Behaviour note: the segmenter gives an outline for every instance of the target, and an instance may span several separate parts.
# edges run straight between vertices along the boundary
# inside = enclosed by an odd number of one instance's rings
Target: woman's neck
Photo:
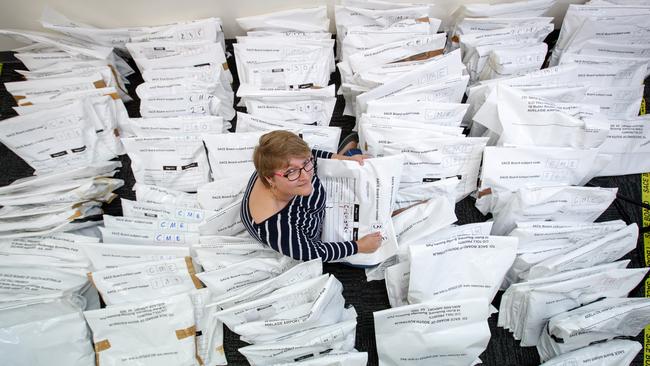
[[[278,204],[279,207],[283,207],[292,200],[295,196],[295,195],[288,194],[284,194],[279,192],[275,189],[271,187],[268,189],[271,195]]]

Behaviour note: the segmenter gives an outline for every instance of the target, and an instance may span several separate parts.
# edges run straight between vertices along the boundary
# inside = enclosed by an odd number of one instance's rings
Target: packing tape
[[[108,339],[106,339],[95,343],[94,346],[95,350],[95,354],[96,366],[100,366],[100,352],[104,351],[112,347]]]
[[[202,282],[196,277],[196,271],[191,257],[185,257],[185,261],[191,278],[194,285],[196,289],[200,289],[204,287]]]
[[[96,353],[97,352],[101,352],[111,348],[111,345],[108,339],[107,339],[94,343]]]
[[[196,327],[197,326],[193,325],[192,326],[184,329],[177,330],[175,331],[177,339],[180,340],[190,337],[194,337],[196,334]]]

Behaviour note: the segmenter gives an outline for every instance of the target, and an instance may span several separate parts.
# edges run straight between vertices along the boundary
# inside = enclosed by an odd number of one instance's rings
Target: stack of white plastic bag
[[[223,346],[223,332],[222,325],[215,316],[216,310],[207,306],[211,301],[211,294],[196,277],[196,269],[191,257],[189,244],[146,243],[139,241],[117,240],[105,235],[103,244],[85,244],[83,248],[91,262],[93,270],[88,276],[106,304],[105,308],[83,312],[92,333],[98,363],[114,363],[126,359],[140,360],[144,364],[169,365],[225,365],[226,361]],[[155,220],[158,226],[165,226],[170,236],[185,230],[192,230],[190,224],[179,220]],[[109,231],[114,224],[122,229],[142,220],[105,216],[105,223]]]
[[[221,26],[221,20],[216,17],[207,19],[176,23],[167,26],[155,27],[148,29],[140,29],[141,33],[132,35],[125,45],[140,71],[145,82],[136,88],[136,92],[140,99],[140,113],[143,118],[177,118],[191,116],[216,116],[220,118],[210,120],[213,124],[222,125],[224,120],[231,120],[234,116],[233,104],[234,96],[231,85],[232,76],[228,68],[224,47],[224,38]]]
[[[556,0],[534,0],[500,4],[471,4],[461,5],[452,15],[449,34],[450,40],[448,49],[461,48],[464,63],[467,67],[470,77],[469,85],[480,81],[521,75],[540,69],[546,57],[547,45],[542,41],[554,30],[553,17],[547,16]]]
[[[56,171],[46,174],[42,174],[20,179],[7,186],[0,188],[0,239],[34,236],[64,231],[72,231],[88,226],[93,226],[93,222],[83,222],[90,218],[97,217],[103,213],[102,208],[102,203],[109,203],[117,196],[113,191],[123,186],[124,180],[113,178],[121,166],[121,162],[105,162],[70,169],[60,172]]]
[[[446,40],[445,34],[437,34],[441,21],[432,17],[434,7],[429,4],[412,4],[370,0],[348,0],[335,7],[338,48],[337,56],[339,60],[338,67],[341,77],[341,86],[339,92],[346,99],[344,115],[359,116],[365,111],[365,103],[360,110],[356,104],[356,97],[405,74],[417,68],[432,58],[442,54]],[[462,81],[452,80],[454,75],[449,75],[452,88]],[[454,94],[449,90],[442,94]],[[462,96],[452,102],[460,102]],[[440,75],[442,79],[448,75]],[[403,96],[409,100],[414,98]],[[425,98],[421,92],[419,96]]]
[[[36,170],[37,175],[65,167],[72,168],[104,162],[125,153],[119,139],[119,126],[129,119],[120,95],[124,96],[124,86],[109,59],[112,49],[83,43],[55,35],[16,31],[0,31],[0,34],[14,36],[19,35],[18,39],[32,44],[16,51],[16,55],[30,71],[16,70],[27,80],[5,83],[5,87],[19,105],[13,108],[19,116],[5,120],[0,131],[0,140]],[[25,54],[33,54],[33,58],[21,57]]]
[[[505,292],[501,300],[498,325],[511,331],[515,339],[519,340],[522,346],[539,346],[543,358],[551,357],[559,353],[567,352],[572,347],[569,343],[565,350],[559,346],[555,349],[545,341],[541,341],[549,320],[556,316],[562,318],[566,316],[564,313],[575,308],[586,305],[601,298],[625,298],[642,280],[647,272],[648,268],[626,269],[629,261],[605,262],[599,261],[593,266],[582,256],[570,254],[564,257],[565,262],[555,267],[559,271],[551,272],[547,275],[511,285]],[[633,331],[627,329],[625,324],[612,320],[609,325],[605,324],[603,331],[628,333]],[[582,340],[577,339],[575,344],[579,347],[589,344],[580,345]],[[554,324],[548,324],[550,330],[555,332]],[[639,325],[635,323],[630,328],[637,329]],[[593,337],[599,337],[595,328]],[[585,333],[585,338],[589,338],[591,334]],[[643,317],[643,323],[647,324],[647,319]],[[611,338],[605,335],[601,339]],[[618,311],[613,309],[612,315]]]
[[[125,87],[129,82],[127,77],[135,72],[119,54],[120,41],[124,42],[123,38],[129,39],[125,28],[120,36],[110,31],[100,29],[81,23],[72,21],[54,10],[46,6],[43,11],[40,22],[43,27],[62,34],[6,29],[0,31],[0,33],[30,45],[16,49],[15,57],[22,61],[29,71],[18,71],[28,80],[88,76],[100,73],[106,87],[113,87],[118,94],[125,102],[131,100]],[[109,34],[111,39],[102,39],[101,32]],[[89,88],[72,88],[65,91],[83,90]]]
[[[486,348],[491,335],[486,321],[490,314],[490,305],[515,257],[518,240],[512,237],[489,236],[492,223],[485,223],[451,226],[457,219],[454,211],[459,180],[452,178],[441,181],[444,185],[431,185],[417,194],[401,198],[397,215],[392,217],[391,222],[398,247],[395,255],[387,259],[377,267],[366,270],[368,280],[385,279],[389,301],[393,309],[375,312],[374,317],[379,360],[381,365],[400,365],[407,361],[419,365],[427,365],[437,361],[452,365],[468,365],[479,362],[478,357]],[[366,164],[387,159],[394,159],[398,156],[366,160]]]
[[[459,226],[449,226],[457,220],[454,213],[455,193],[453,189],[445,195],[434,196],[428,201],[408,208],[397,215],[393,219],[399,245],[398,255],[382,264],[391,309],[374,313],[377,346],[381,365],[400,365],[407,361],[419,365],[427,365],[434,361],[450,365],[468,365],[480,362],[478,356],[486,349],[490,336],[487,320],[491,312],[491,303],[515,257],[518,240],[510,237],[490,236],[491,223],[470,224]],[[371,274],[378,277],[382,270],[374,270]]]
[[[643,79],[649,75],[650,59],[648,55],[650,44],[647,40],[647,15],[650,11],[648,4],[635,2],[599,1],[581,5],[570,5],[565,16],[560,33],[550,61],[551,65],[577,64],[580,69],[580,76],[590,87],[587,93],[587,99],[592,99],[597,104],[601,105],[601,112],[606,115],[611,126],[608,138],[601,147],[601,151],[613,157],[611,163],[602,171],[600,175],[620,175],[640,173],[649,171],[648,157],[650,152],[648,148],[647,117],[637,117],[643,93]]]
[[[4,362],[13,365],[74,365],[91,366],[96,365],[91,336],[82,312],[100,308],[99,296],[86,275],[93,268],[83,250],[83,243],[98,242],[98,237],[77,234],[87,223],[69,223],[65,221],[91,214],[102,214],[100,198],[74,204],[75,193],[64,192],[41,192],[40,196],[49,195],[51,199],[67,198],[59,203],[53,203],[3,207],[2,227],[14,229],[13,235],[3,235],[0,239],[0,349]],[[61,187],[76,181],[88,181],[94,179],[85,177],[93,174],[111,176],[118,163],[108,166],[78,169],[57,174],[38,176],[3,187],[2,192],[3,198],[20,200],[19,195],[34,191],[44,191],[47,186]],[[76,198],[90,197],[91,193],[86,192]],[[59,231],[70,230],[75,233]],[[106,196],[113,194],[107,191]],[[39,196],[35,193],[31,198]],[[99,180],[110,178],[95,178]]]
[[[610,344],[615,339],[620,339],[636,337],[650,321],[650,300],[646,298],[605,298],[592,303],[552,317],[544,329],[537,347],[541,361],[553,361],[555,357],[570,353],[596,343],[609,341],[604,344]],[[624,357],[632,359],[635,355],[636,351]]]
[[[455,51],[426,60],[412,70],[373,89],[358,96],[356,109],[360,116],[358,123],[360,148],[369,155],[378,157],[402,154],[406,158],[402,174],[399,194],[412,194],[418,191],[425,198],[428,187],[434,182],[441,184],[447,178],[459,179],[456,198],[458,201],[475,191],[483,150],[488,140],[487,138],[468,138],[463,135],[463,130],[460,126],[467,109],[466,105],[460,104],[467,82],[467,77],[463,75],[465,67],[461,62],[460,51]]]
[[[598,111],[598,105],[558,103],[548,99],[530,95],[515,88],[499,84],[473,118],[475,122],[490,126],[487,134],[491,142],[498,146],[488,146],[484,151],[480,185],[476,206],[483,214],[492,213],[494,220],[493,234],[505,235],[515,228],[515,222],[548,220],[557,221],[592,222],[609,206],[616,196],[616,189],[607,189],[596,187],[581,187],[598,174],[611,162],[612,156],[600,152],[599,148],[607,138],[610,126]]]
[[[140,183],[155,185],[185,191],[196,191],[197,186],[209,182],[209,169],[200,136],[204,134],[218,134],[227,133],[235,113],[233,106],[232,76],[229,70],[224,49],[224,41],[220,18],[210,18],[188,22],[181,22],[147,34],[131,37],[130,42],[125,45],[141,72],[145,82],[135,89],[140,99],[140,118],[133,118],[123,127],[124,143],[128,154],[139,157],[133,162],[140,174],[136,173],[136,180]],[[168,164],[152,162],[147,155],[155,153],[142,148],[150,145],[159,147],[154,155],[176,156],[176,163],[169,161],[169,165],[176,165],[176,169],[164,168]],[[173,181],[175,176],[189,184],[177,186]],[[167,151],[162,146],[171,147]]]
[[[215,316],[250,345],[239,349],[252,365],[273,365],[300,361],[310,365],[328,365],[330,360],[344,360],[352,366],[366,365],[368,355],[354,350],[357,313],[353,308],[344,307],[341,283],[332,275],[323,275],[321,259],[302,262],[283,256],[252,238],[213,235],[201,237],[199,242],[191,246],[194,257],[205,271],[196,276],[206,285],[212,296],[207,308],[209,312],[216,312]]]
[[[248,35],[238,37],[234,49],[240,86],[236,95],[241,98],[240,105],[246,107],[247,113],[237,112],[236,133],[245,133],[283,129],[292,131],[302,135],[303,139],[313,148],[336,153],[341,132],[340,128],[329,126],[336,101],[334,85],[329,85],[330,74],[335,71],[334,50],[334,41],[329,30],[329,21],[325,5],[315,8],[295,9],[237,19],[238,24]]]
[[[322,273],[322,264],[320,259],[304,262],[299,262],[286,257],[281,258],[241,255],[235,260],[236,255],[220,254],[225,248],[245,249],[244,243],[228,242],[227,237],[214,241],[208,250],[214,250],[213,264],[225,266],[198,275],[213,295],[214,302],[208,308],[219,309],[215,316],[250,345],[239,349],[251,365],[272,365],[290,363],[314,365],[328,365],[335,361],[352,366],[366,365],[368,355],[354,350],[357,314],[353,307],[345,307],[341,284],[334,276]],[[249,251],[253,243],[248,243]]]

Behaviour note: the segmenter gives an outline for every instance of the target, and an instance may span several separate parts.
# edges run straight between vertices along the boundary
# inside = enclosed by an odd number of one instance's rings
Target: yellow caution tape
[[[645,115],[646,113],[646,102],[645,98],[642,98],[641,104],[640,107],[639,115]]]
[[[641,175],[641,187],[642,201],[647,205],[650,201],[650,173],[645,173]],[[650,325],[647,325],[644,331],[644,351],[643,366],[650,366]],[[650,233],[645,233],[643,236],[643,245],[645,266],[650,266]],[[648,227],[650,224],[650,211],[644,208],[642,210],[642,221],[643,227]],[[645,98],[642,98],[639,115],[646,115],[646,102]],[[650,297],[650,278],[645,281],[645,297]]]
[[[4,63],[0,63],[0,76],[2,74],[3,64]]]

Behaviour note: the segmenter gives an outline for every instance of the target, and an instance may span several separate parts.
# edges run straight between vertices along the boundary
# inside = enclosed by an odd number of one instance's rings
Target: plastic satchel
[[[344,319],[349,319],[349,312],[356,314],[353,308],[345,309],[341,283],[334,277],[330,275],[324,275],[317,278],[296,283],[275,291],[269,295],[252,301],[231,307],[218,313],[217,317],[233,331],[241,335],[243,340],[253,344],[274,342],[279,338],[289,333],[302,329],[318,326],[325,326],[337,323]]]
[[[3,355],[3,361],[15,366],[65,366],[69,365],[90,366],[95,365],[91,336],[82,313],[84,305],[83,299],[76,297],[67,297],[53,300],[46,300],[23,306],[13,306],[8,308],[0,309],[0,351]]]
[[[69,105],[54,109],[11,118],[4,120],[0,129],[0,139],[3,143],[35,169],[37,174],[50,173],[59,169],[76,168],[86,166],[94,163],[94,149],[97,139],[93,122],[89,117],[88,112],[80,101]],[[49,125],[55,128],[44,128]]]
[[[199,365],[196,356],[197,349],[195,340],[196,328],[193,304],[188,294],[181,294],[161,299],[140,301],[110,306],[104,309],[83,312],[85,317],[92,332],[97,361],[98,364],[125,365],[129,362],[124,360],[137,360],[141,365],[176,366],[194,366]]]
[[[250,132],[280,130],[288,130],[300,135],[310,147],[312,149],[327,151],[336,153],[341,132],[339,127],[322,126],[287,122],[277,120],[273,120],[240,112],[237,113],[237,132]]]
[[[181,137],[138,137],[136,138],[123,138],[122,142],[132,162],[132,169],[137,182],[146,184],[155,185],[187,192],[193,192],[200,186],[208,182],[210,171],[206,153],[200,137],[193,138]]]
[[[478,360],[478,356],[486,349],[490,336],[487,320],[489,316],[488,305],[484,299],[468,299],[445,302],[428,302],[380,311],[373,313],[379,360],[382,365],[403,365],[405,361],[412,365],[430,365],[434,362],[444,362],[444,364],[457,366],[475,364]]]
[[[395,254],[397,250],[397,244],[391,218],[395,198],[398,188],[404,160],[403,156],[398,155],[390,157],[367,159],[362,166],[355,162],[322,159],[318,160],[318,175],[322,182],[327,195],[322,240],[326,242],[356,240],[368,234],[379,231],[382,235],[382,245],[378,250],[372,253],[360,253],[344,258],[343,261],[353,264],[374,265],[379,263]]]
[[[565,313],[559,314],[551,318],[541,337],[537,347],[540,357],[544,361],[600,341],[615,339],[619,337],[636,337],[650,321],[650,300],[645,298],[606,298]]]
[[[152,262],[141,262],[93,272],[88,276],[101,295],[107,305],[112,305],[143,301],[156,298],[167,297],[204,287],[196,277],[196,273],[190,257],[186,257]]]
[[[327,14],[327,8],[323,6],[311,8],[304,8],[280,11],[261,15],[238,18],[236,20],[240,27],[246,31],[255,30],[266,30],[281,31],[292,30],[304,32],[325,32],[329,31],[329,20]]]

